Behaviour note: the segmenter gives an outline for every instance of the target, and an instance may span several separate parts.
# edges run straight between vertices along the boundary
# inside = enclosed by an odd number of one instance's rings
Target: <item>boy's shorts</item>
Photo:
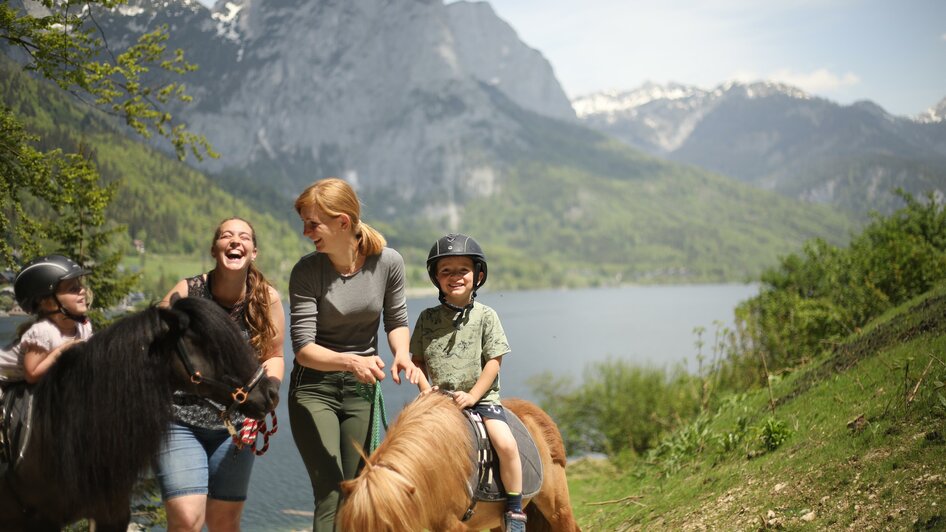
[[[470,409],[477,413],[484,419],[495,419],[508,423],[504,408],[500,405],[496,404],[477,403]]]

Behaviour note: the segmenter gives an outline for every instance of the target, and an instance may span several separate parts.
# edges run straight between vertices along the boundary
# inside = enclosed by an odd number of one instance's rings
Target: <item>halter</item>
[[[237,406],[245,403],[249,395],[262,379],[265,374],[265,370],[263,366],[259,367],[246,385],[235,387],[235,388],[220,381],[203,376],[200,372],[196,370],[191,362],[189,354],[183,342],[183,339],[179,337],[177,341],[177,353],[180,360],[189,376],[191,382],[196,385],[205,384],[217,390],[230,395],[233,401],[224,413],[229,414]]]

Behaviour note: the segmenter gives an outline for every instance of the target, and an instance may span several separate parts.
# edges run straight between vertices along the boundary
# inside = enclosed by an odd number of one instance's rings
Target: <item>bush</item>
[[[759,440],[762,446],[765,451],[774,451],[787,441],[791,434],[791,431],[785,422],[778,420],[773,417],[767,417],[760,425],[757,429]]]
[[[593,364],[586,368],[583,384],[576,389],[568,377],[555,378],[546,373],[533,377],[529,385],[539,397],[539,403],[557,422],[565,440],[569,454],[593,452],[605,453],[612,456],[626,450],[641,454],[653,447],[662,435],[684,424],[700,411],[701,380],[687,373],[681,365],[669,371],[661,368],[641,367],[618,359]]]
[[[887,217],[875,216],[873,221],[842,250],[821,240],[807,242],[800,255],[793,254],[782,259],[779,266],[766,271],[761,277],[762,285],[759,295],[741,304],[736,310],[737,328],[743,336],[738,343],[746,348],[739,354],[757,360],[764,354],[772,371],[789,368],[816,356],[824,349],[890,308],[926,291],[946,279],[946,210],[931,196],[923,203],[900,191],[907,206]]]

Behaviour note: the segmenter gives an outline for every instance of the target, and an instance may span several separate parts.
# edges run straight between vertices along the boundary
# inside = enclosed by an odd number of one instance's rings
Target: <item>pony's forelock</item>
[[[368,459],[371,466],[366,467],[359,477],[345,485],[349,493],[338,516],[343,530],[378,530],[389,531],[435,529],[448,518],[443,509],[460,516],[466,508],[456,504],[451,494],[467,490],[467,481],[472,471],[472,444],[468,435],[467,423],[450,398],[439,394],[430,394],[418,398],[404,408],[379,447]],[[438,472],[432,476],[429,471]]]
[[[196,333],[192,335],[192,339],[200,344],[205,351],[217,353],[219,356],[213,360],[215,370],[232,372],[242,382],[246,382],[257,367],[256,355],[230,317],[214,302],[205,298],[187,297],[176,301],[171,308],[184,313],[188,316],[190,329]],[[206,334],[205,331],[228,331],[228,334]]]

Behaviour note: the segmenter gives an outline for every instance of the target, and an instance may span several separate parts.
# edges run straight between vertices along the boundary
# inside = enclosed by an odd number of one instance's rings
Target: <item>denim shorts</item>
[[[238,450],[227,430],[205,429],[174,422],[170,425],[166,442],[162,446],[154,465],[156,477],[160,485],[163,500],[194,494],[204,494],[216,500],[238,502],[246,500],[249,482],[255,456],[250,446]]]

